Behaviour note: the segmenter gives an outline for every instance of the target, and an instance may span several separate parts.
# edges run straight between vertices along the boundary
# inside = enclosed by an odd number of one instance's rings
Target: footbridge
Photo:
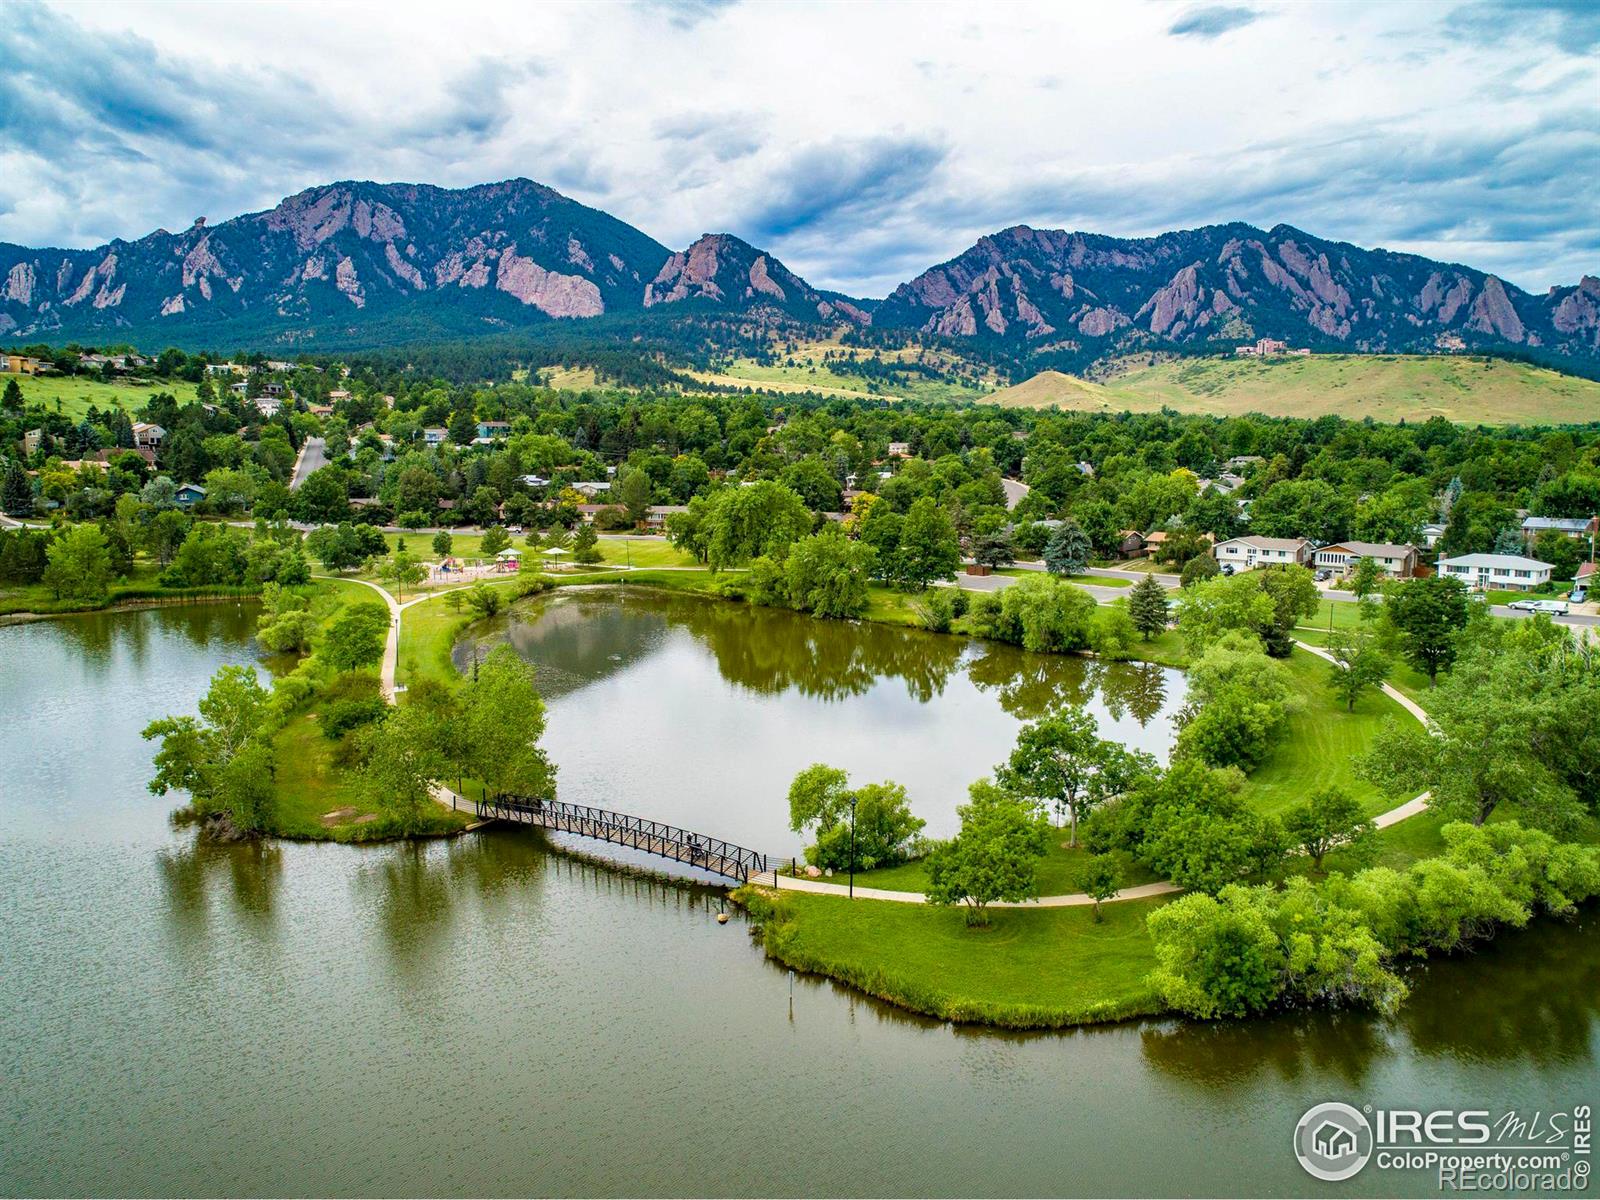
[[[479,818],[514,822],[591,838],[638,850],[744,883],[757,876],[792,866],[794,859],[765,854],[718,839],[657,821],[593,807],[537,798],[504,796],[476,801],[475,808]]]

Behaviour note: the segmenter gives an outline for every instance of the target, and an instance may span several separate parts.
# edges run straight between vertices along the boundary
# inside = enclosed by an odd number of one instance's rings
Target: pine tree
[[[32,489],[28,474],[17,460],[13,459],[8,461],[5,471],[3,484],[0,488],[0,507],[6,514],[14,516],[32,516],[34,504]]]
[[[1153,574],[1147,574],[1129,593],[1129,614],[1134,626],[1146,641],[1165,631],[1169,618],[1169,602],[1165,590],[1156,580]]]

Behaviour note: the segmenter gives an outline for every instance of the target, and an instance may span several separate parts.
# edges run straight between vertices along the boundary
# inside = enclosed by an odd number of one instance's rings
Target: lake
[[[1321,1186],[1302,1173],[1289,1149],[1294,1122],[1314,1102],[1556,1109],[1600,1094],[1600,945],[1594,913],[1502,938],[1481,953],[1412,972],[1413,997],[1395,1020],[1322,1012],[1216,1027],[1166,1020],[1048,1035],[1004,1035],[917,1018],[767,963],[739,917],[718,926],[719,890],[609,869],[555,851],[533,832],[496,829],[425,845],[202,845],[167,821],[172,799],[149,795],[150,749],[138,732],[151,717],[190,710],[218,665],[257,661],[251,608],[230,605],[102,614],[0,628],[0,1190],[7,1194],[1061,1194],[1434,1194],[1420,1173]],[[508,639],[540,667],[563,798],[597,800],[779,850],[788,838],[782,794],[794,767],[818,758],[906,784],[932,832],[946,831],[967,782],[998,760],[1018,721],[1065,697],[1103,705],[1102,727],[1159,747],[1182,681],[1109,683],[1123,671],[881,628],[813,623],[785,614],[632,594],[586,596],[505,619],[485,636]]]

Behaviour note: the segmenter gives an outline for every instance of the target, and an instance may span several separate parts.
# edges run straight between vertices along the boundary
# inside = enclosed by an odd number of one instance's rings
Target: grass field
[[[1162,901],[1129,901],[1104,906],[1104,921],[1096,923],[1090,907],[994,911],[988,929],[969,929],[960,910],[886,902],[856,902],[828,896],[765,892],[747,887],[734,894],[763,925],[763,939],[770,956],[796,969],[824,973],[895,1004],[952,1021],[979,1021],[1014,1028],[1058,1027],[1156,1013],[1163,1007],[1144,979],[1156,963],[1144,920]]]
[[[875,356],[887,363],[916,361],[921,354],[928,364],[944,369],[957,368],[977,377],[969,383],[954,376],[954,369],[947,378],[931,378],[913,373],[893,379],[876,380],[835,370],[823,361],[825,353],[851,352],[835,337],[800,344],[779,363],[765,364],[739,357],[717,372],[686,372],[703,382],[724,386],[762,388],[781,393],[815,392],[826,395],[894,400],[969,401],[981,399],[998,382],[991,369],[975,367],[944,352],[924,351],[914,348],[877,350]],[[857,349],[856,354],[865,359],[875,352]]]
[[[1464,424],[1567,424],[1600,420],[1600,383],[1505,360],[1450,356],[1314,355],[1263,360],[1226,358],[1187,359],[1129,368],[1100,383],[1047,371],[986,398],[1003,405],[1036,408],[1053,406],[1078,411],[1155,411],[1165,407],[1184,412],[1236,415],[1251,413],[1310,418],[1334,413],[1352,419],[1419,422],[1436,415]]]
[[[1081,876],[1091,856],[1083,847],[1068,848],[1065,844],[1069,831],[1062,829],[1053,833],[1046,855],[1037,863],[1040,896],[1071,894],[1082,891]],[[857,886],[877,888],[892,891],[925,892],[927,879],[924,860],[915,860],[898,866],[871,871],[858,871],[855,878]],[[1114,855],[1121,869],[1123,886],[1128,887],[1157,881],[1156,875],[1119,850]],[[828,882],[846,884],[847,877],[837,872]]]
[[[182,382],[108,383],[89,376],[15,376],[9,375],[0,376],[0,386],[14,377],[18,382],[26,405],[41,405],[47,409],[77,419],[83,417],[91,405],[103,410],[119,406],[131,414],[146,404],[152,395],[165,391],[182,399],[193,399],[194,385]]]
[[[1266,759],[1247,776],[1243,795],[1258,812],[1277,813],[1307,799],[1313,790],[1338,786],[1358,800],[1370,816],[1401,803],[1356,777],[1354,765],[1384,721],[1392,717],[1411,720],[1396,702],[1375,691],[1359,699],[1353,713],[1347,712],[1327,685],[1331,665],[1299,648],[1285,662],[1295,691],[1302,703],[1301,711],[1291,716]]]

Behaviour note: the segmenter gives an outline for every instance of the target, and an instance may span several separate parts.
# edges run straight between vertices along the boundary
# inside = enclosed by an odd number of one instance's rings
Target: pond
[[[545,744],[559,767],[558,798],[662,820],[769,853],[795,854],[801,841],[788,830],[787,787],[796,772],[818,761],[846,769],[857,782],[891,779],[904,785],[929,837],[951,836],[968,786],[1007,758],[1021,723],[1071,704],[1094,714],[1102,736],[1165,759],[1184,694],[1183,673],[1160,666],[1028,653],[1016,648],[873,624],[815,620],[797,613],[662,592],[609,588],[561,591],[485,623],[454,653],[458,669],[470,674],[473,657],[506,640],[533,665],[550,714]]]
[[[739,918],[717,926],[718,892],[575,861],[528,831],[490,830],[449,841],[359,848],[285,843],[208,848],[166,820],[173,801],[147,793],[150,748],[138,731],[153,716],[190,710],[218,665],[255,661],[250,610],[227,606],[94,615],[0,629],[0,1194],[1145,1195],[1437,1194],[1421,1172],[1320,1186],[1301,1172],[1288,1148],[1297,1117],[1316,1101],[1552,1109],[1594,1099],[1600,1088],[1600,925],[1592,914],[1503,938],[1480,954],[1412,972],[1413,997],[1396,1020],[1323,1012],[1217,1027],[1166,1020],[1039,1036],[1003,1035],[919,1019],[768,964]],[[1001,711],[989,736],[1005,741],[1000,685],[976,674],[990,651],[964,649],[928,684],[926,638],[900,634],[905,669],[824,694],[818,677],[751,650],[718,685],[754,704],[803,702],[786,719],[806,723],[836,706],[863,721],[907,721],[897,760],[851,760],[862,772],[905,779],[935,817],[937,777],[917,776],[925,728],[898,697],[959,695],[969,686]],[[602,701],[626,703],[628,669],[581,670],[626,649],[573,622],[568,641],[519,622],[509,636],[543,641],[554,734]],[[778,837],[785,759],[771,788],[728,787],[718,807],[678,812]],[[642,666],[691,663],[720,643],[663,615],[641,644]],[[731,717],[672,691],[688,728]],[[833,754],[802,724],[796,760]],[[813,679],[810,693],[778,682],[796,673]],[[973,772],[954,761],[951,798]],[[562,749],[563,789],[580,786]]]

